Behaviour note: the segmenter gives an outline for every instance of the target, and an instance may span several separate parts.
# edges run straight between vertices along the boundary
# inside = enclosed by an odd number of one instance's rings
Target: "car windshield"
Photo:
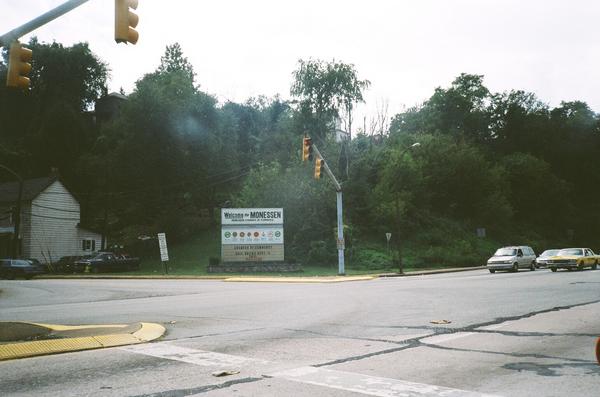
[[[552,250],[547,250],[543,252],[540,256],[541,257],[546,257],[553,256],[557,255],[560,250],[556,249]]]
[[[558,256],[581,256],[583,255],[583,251],[582,249],[572,248],[570,249],[563,249],[558,252]]]
[[[500,248],[502,249],[498,249],[495,253],[494,256],[515,256],[517,252],[517,250],[512,248]]]

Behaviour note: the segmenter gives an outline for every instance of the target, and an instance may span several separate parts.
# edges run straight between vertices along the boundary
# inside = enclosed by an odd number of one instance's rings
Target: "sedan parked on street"
[[[565,249],[561,249],[556,255],[547,261],[547,267],[556,273],[557,269],[582,270],[587,267],[591,268],[593,270],[597,269],[598,264],[600,261],[600,256],[596,255],[590,248],[569,248]]]
[[[490,273],[495,273],[496,270],[504,270],[516,272],[521,268],[526,268],[532,271],[536,270],[535,265],[536,256],[532,248],[527,246],[510,246],[498,249],[494,254],[487,262],[487,267]]]
[[[43,266],[35,264],[31,261],[22,259],[0,259],[0,278],[4,278],[11,279],[18,277],[22,277],[26,279],[30,279],[37,275],[45,273],[44,272]]]
[[[550,250],[545,250],[536,260],[536,267],[539,268],[546,268],[547,266],[547,261],[552,257],[556,255],[557,255],[560,250],[558,249],[548,249]]]

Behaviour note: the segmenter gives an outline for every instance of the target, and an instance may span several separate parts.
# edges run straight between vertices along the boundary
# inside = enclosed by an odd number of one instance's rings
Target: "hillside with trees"
[[[202,76],[198,76],[177,43],[167,47],[155,71],[139,77],[117,117],[106,123],[94,122],[94,103],[106,94],[110,68],[83,43],[67,47],[57,43],[48,44],[32,39],[29,45],[34,54],[31,90],[23,93],[0,86],[0,155],[2,162],[26,178],[47,175],[51,167],[57,167],[65,183],[79,197],[86,223],[106,232],[110,240],[142,251],[138,237],[166,231],[171,243],[186,242],[201,233],[219,233],[219,207],[284,207],[286,222],[286,257],[302,263],[327,266],[336,262],[335,237],[336,223],[335,192],[328,179],[313,180],[311,165],[301,163],[301,144],[304,134],[309,133],[343,183],[348,265],[360,268],[397,266],[402,263],[415,267],[432,265],[480,265],[499,244],[528,244],[538,250],[571,245],[600,248],[600,118],[585,102],[564,102],[553,108],[532,93],[515,90],[495,94],[485,86],[483,75],[462,74],[433,92],[427,101],[394,115],[388,128],[363,132],[354,121],[354,111],[370,84],[353,66],[336,61],[300,60],[295,71],[290,71],[290,99],[255,97],[243,103],[221,102],[202,90]],[[334,130],[339,123],[353,134],[351,141],[336,143]],[[0,65],[0,81],[6,78],[6,52]],[[387,252],[384,233],[391,232],[393,250]],[[477,237],[476,229],[485,228],[486,237]],[[1,174],[0,181],[10,180],[10,176]]]

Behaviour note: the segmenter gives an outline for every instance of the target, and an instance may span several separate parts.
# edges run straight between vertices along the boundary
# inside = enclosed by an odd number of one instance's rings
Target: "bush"
[[[391,269],[392,267],[392,257],[385,252],[385,250],[380,250],[372,248],[360,248],[355,250],[351,263],[351,268],[356,269],[372,270]]]

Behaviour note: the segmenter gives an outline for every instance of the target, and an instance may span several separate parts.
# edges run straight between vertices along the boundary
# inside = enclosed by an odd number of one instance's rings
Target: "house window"
[[[91,239],[83,239],[82,242],[82,250],[85,251],[95,251],[95,240]]]

